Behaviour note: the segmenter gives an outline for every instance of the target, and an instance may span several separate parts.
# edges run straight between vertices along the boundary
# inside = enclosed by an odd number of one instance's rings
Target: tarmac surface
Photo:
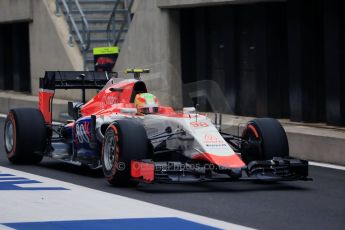
[[[249,227],[261,229],[344,229],[345,223],[345,171],[314,166],[310,166],[310,176],[314,181],[283,182],[275,183],[230,182],[224,183],[208,183],[189,185],[168,185],[158,184],[150,185],[142,184],[135,188],[117,188],[110,185],[104,180],[102,170],[95,171],[59,162],[46,158],[38,165],[13,165],[8,162],[3,146],[3,129],[4,119],[0,118],[0,165],[6,167],[50,178],[59,180],[102,191],[156,204],[175,209],[221,220]]]

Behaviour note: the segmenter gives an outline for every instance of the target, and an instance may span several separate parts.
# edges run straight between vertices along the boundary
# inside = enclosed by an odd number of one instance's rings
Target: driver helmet
[[[148,93],[141,93],[136,95],[134,103],[139,113],[148,114],[157,113],[159,105],[157,97],[152,94]]]

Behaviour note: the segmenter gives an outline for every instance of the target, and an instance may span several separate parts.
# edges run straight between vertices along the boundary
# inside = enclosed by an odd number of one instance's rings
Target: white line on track
[[[345,167],[344,166],[336,165],[332,164],[324,163],[309,161],[309,164],[315,166],[329,168],[340,170],[345,170]]]
[[[332,164],[324,163],[319,162],[309,161],[309,164],[315,166],[328,168],[341,170],[345,170],[345,166],[336,165]],[[6,118],[7,115],[5,114],[1,114],[0,112],[0,118]],[[53,122],[53,124],[63,124],[60,122]]]
[[[80,220],[124,219],[133,218],[178,218],[222,229],[250,229],[243,226],[206,217],[169,208],[130,198],[93,189],[69,183],[16,170],[0,166],[0,173],[5,174],[11,174],[19,177],[23,177],[41,182],[41,186],[46,187],[61,187],[68,190],[29,191],[27,190],[0,190],[0,199],[1,203],[0,216],[0,230],[1,224],[12,223],[57,221]]]

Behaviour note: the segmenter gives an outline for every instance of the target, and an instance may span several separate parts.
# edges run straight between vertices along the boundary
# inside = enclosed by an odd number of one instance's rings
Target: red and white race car
[[[8,159],[14,163],[38,163],[46,156],[72,164],[85,165],[94,169],[102,167],[107,180],[113,185],[133,185],[139,182],[154,183],[173,183],[219,181],[262,180],[274,181],[287,180],[308,180],[308,162],[290,157],[287,138],[284,130],[277,120],[270,118],[257,118],[248,123],[241,136],[221,132],[206,115],[202,115],[193,107],[184,108],[182,112],[176,112],[171,107],[159,105],[157,98],[148,92],[145,84],[140,78],[140,74],[150,72],[145,69],[128,69],[126,73],[134,73],[134,79],[118,79],[116,73],[92,72],[75,72],[47,71],[44,78],[40,79],[39,109],[31,108],[12,109],[6,119],[4,141]],[[52,101],[56,89],[83,89],[83,102],[69,102],[69,115],[74,119],[64,124],[52,124]],[[100,89],[99,93],[85,104],[85,89]]]

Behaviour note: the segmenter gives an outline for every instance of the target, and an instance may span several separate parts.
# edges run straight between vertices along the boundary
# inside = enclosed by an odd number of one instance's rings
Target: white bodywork
[[[162,141],[166,139],[167,148],[172,150],[176,149],[183,150],[183,154],[188,158],[192,158],[197,155],[206,153],[218,156],[231,156],[235,154],[233,150],[223,138],[207,116],[185,113],[177,116],[155,115],[136,116],[135,114],[118,114],[107,116],[98,116],[96,122],[96,130],[101,128],[101,126],[109,124],[116,120],[128,118],[135,119],[142,122],[147,132],[148,137],[151,137],[155,135],[164,133],[167,127],[171,128],[173,133],[177,131],[184,130],[186,135],[181,134],[175,135],[169,138],[165,137],[151,141],[155,148]]]
[[[232,149],[219,133],[208,117],[201,115],[190,115],[183,117],[169,117],[158,115],[147,115],[144,120],[144,124],[147,130],[149,130],[153,128],[157,129],[157,133],[160,133],[164,131],[166,127],[170,126],[172,128],[173,132],[182,129],[193,138],[178,138],[182,135],[178,135],[167,140],[167,149],[182,149],[186,157],[192,158],[197,154],[208,153],[219,156],[230,156],[236,153]]]

